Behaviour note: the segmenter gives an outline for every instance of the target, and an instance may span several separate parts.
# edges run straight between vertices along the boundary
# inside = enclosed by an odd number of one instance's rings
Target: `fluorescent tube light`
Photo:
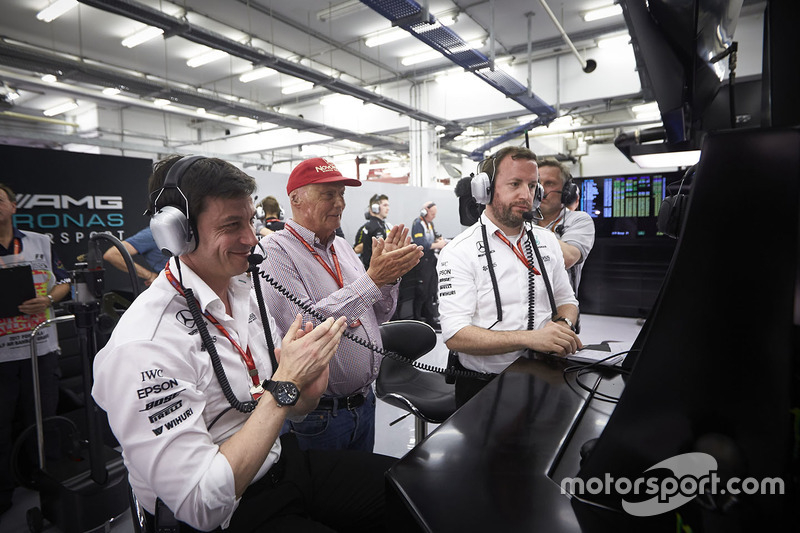
[[[687,167],[695,164],[700,160],[701,151],[688,143],[682,146],[674,146],[661,143],[659,144],[650,144],[632,145],[630,148],[630,155],[632,160],[642,168],[654,168]]]
[[[153,101],[154,106],[162,107],[170,104],[170,100],[167,99],[157,98]]]
[[[133,48],[163,34],[164,33],[163,29],[152,26],[148,26],[134,33],[128,37],[122,40],[121,44],[128,48]]]
[[[45,116],[50,117],[65,113],[78,107],[78,104],[74,101],[69,101],[58,105],[42,111]]]
[[[276,71],[270,68],[264,67],[260,67],[244,73],[239,76],[239,80],[243,83],[247,83],[270,76],[276,73]]]
[[[256,127],[258,126],[258,122],[257,120],[250,117],[240,116],[239,115],[238,120],[238,121],[244,125],[252,127]]]
[[[78,0],[58,0],[37,13],[36,18],[47,23],[52,21],[61,16],[78,5]]]
[[[186,63],[188,67],[194,68],[222,59],[228,56],[228,53],[221,50],[214,49],[189,59]]]
[[[602,38],[597,40],[597,47],[603,49],[620,47],[629,45],[630,41],[630,37],[627,33],[622,35],[619,35]]]
[[[583,14],[583,19],[587,22],[598,20],[618,15],[622,13],[622,7],[618,4],[614,4],[612,5],[606,6],[588,11]]]
[[[303,82],[291,85],[286,86],[281,89],[282,94],[287,95],[293,94],[301,92],[312,89],[314,85],[312,82],[303,81]]]
[[[120,93],[121,92],[119,88],[113,87],[107,87],[102,90],[103,94],[105,94],[109,96],[114,96]]]
[[[54,83],[57,81],[57,77],[51,74],[47,74],[42,76],[42,81],[49,83]]]

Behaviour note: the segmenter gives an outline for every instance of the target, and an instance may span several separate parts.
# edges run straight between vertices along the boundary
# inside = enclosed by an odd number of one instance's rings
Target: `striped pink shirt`
[[[360,319],[361,324],[346,330],[369,342],[382,346],[378,326],[390,318],[395,310],[399,284],[378,288],[365,271],[361,262],[347,241],[339,237],[324,245],[312,232],[290,219],[287,223],[311,246],[335,273],[335,267],[330,249],[333,244],[341,269],[344,285],[340,290],[337,282],[315,258],[302,242],[285,229],[264,237],[261,242],[264,247],[266,260],[259,266],[302,301],[310,304],[326,317],[346,316],[350,325]],[[349,339],[343,338],[336,354],[331,361],[329,383],[324,396],[340,397],[366,391],[378,374],[381,356],[369,348],[357,344]],[[262,279],[262,288],[267,306],[283,336],[298,312],[302,312],[297,305],[289,301]],[[303,312],[304,321],[319,322]]]

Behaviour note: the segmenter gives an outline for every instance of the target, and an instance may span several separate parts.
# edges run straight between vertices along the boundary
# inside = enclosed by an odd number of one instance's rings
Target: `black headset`
[[[175,256],[179,256],[190,252],[196,249],[197,243],[195,232],[189,211],[189,200],[180,187],[183,175],[195,162],[207,158],[195,155],[183,157],[171,165],[162,186],[158,191],[154,191],[151,196],[156,195],[150,210],[151,214],[150,228],[157,246],[163,253]],[[162,194],[169,189],[175,189],[183,199],[183,206],[171,204],[159,205],[159,200]]]
[[[420,217],[424,217],[428,215],[428,210],[436,205],[435,202],[428,202],[420,211]]]
[[[696,171],[697,165],[692,165],[684,174],[678,186],[676,194],[665,197],[659,210],[657,221],[657,229],[668,236],[678,239],[682,225],[688,206],[688,194],[683,193],[683,187],[684,181],[688,179],[691,181]]]
[[[571,204],[578,199],[578,193],[579,189],[577,184],[574,181],[572,175],[568,171],[564,171],[566,175],[566,177],[562,191],[561,198],[561,203],[566,206]]]

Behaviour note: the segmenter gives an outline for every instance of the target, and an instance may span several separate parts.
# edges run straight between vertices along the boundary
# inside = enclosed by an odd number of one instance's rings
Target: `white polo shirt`
[[[497,331],[526,330],[528,318],[528,269],[507,245],[494,233],[500,229],[483,213],[479,221],[453,239],[440,253],[438,261],[439,293],[439,309],[443,340],[447,341],[468,324]],[[563,256],[555,236],[550,231],[534,226],[533,233],[553,289],[556,307],[567,304],[578,305],[565,270]],[[498,373],[526,352],[522,350],[499,355],[487,356],[475,356],[466,351],[459,354],[460,361],[466,368],[482,372]],[[553,314],[542,275],[536,275],[534,283],[534,329],[541,329],[551,318]],[[492,282],[487,262],[480,224],[485,225],[500,296],[503,319],[497,323],[497,310]],[[513,246],[521,238],[522,250],[526,252],[527,232],[515,235],[504,235]],[[540,272],[542,268],[531,250],[534,265]]]
[[[107,412],[111,428],[122,446],[124,461],[134,493],[147,511],[154,512],[156,497],[161,498],[179,519],[198,529],[209,530],[221,525],[226,526],[238,503],[235,494],[233,471],[218,447],[240,429],[249,416],[233,409],[225,398],[207,352],[201,348],[201,339],[184,299],[169,282],[163,270],[149,289],[141,294],[123,315],[107,345],[98,353],[94,361],[94,383],[92,394],[99,406]],[[233,317],[226,314],[223,302],[188,266],[182,263],[183,284],[193,290],[202,311],[207,311],[224,326],[233,339],[245,350],[249,346],[261,381],[273,374],[268,350],[251,281],[246,274],[233,278],[228,286]],[[229,340],[212,324],[205,321],[235,396],[241,401],[249,401],[252,382],[242,357]],[[280,442],[276,441],[254,480],[259,480],[280,456]],[[269,321],[275,347],[280,346],[280,339],[271,315]],[[169,265],[172,273],[178,277],[175,260],[171,258]],[[219,416],[212,428],[206,428]]]

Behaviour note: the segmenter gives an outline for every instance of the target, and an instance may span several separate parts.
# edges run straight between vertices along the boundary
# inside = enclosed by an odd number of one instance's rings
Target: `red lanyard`
[[[528,269],[533,271],[535,274],[539,275],[540,273],[537,269],[530,264],[528,260],[523,253],[522,248],[521,242],[522,236],[517,241],[517,246],[512,245],[510,241],[498,230],[495,231],[496,236],[502,240],[514,253],[517,257]]]
[[[21,241],[20,239],[15,237],[13,240],[13,254],[16,255],[20,254],[21,250]]]
[[[340,266],[335,250],[332,243],[330,247],[331,253],[336,271],[335,273],[312,246],[307,243],[290,225],[286,225],[285,228],[300,241],[338,284],[339,288],[343,288],[344,284]]]
[[[223,326],[210,313],[206,311],[204,315],[232,344],[240,354],[245,363],[254,386],[251,390],[254,399],[258,399],[262,393],[260,387],[261,383],[249,346],[246,351],[242,350],[238,343],[234,340]],[[165,274],[168,280],[181,296],[186,296],[180,284],[175,278],[170,271],[169,262],[166,263],[165,270]]]

